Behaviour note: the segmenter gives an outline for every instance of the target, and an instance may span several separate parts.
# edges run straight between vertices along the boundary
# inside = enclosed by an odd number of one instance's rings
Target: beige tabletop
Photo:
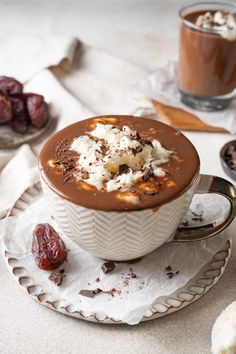
[[[132,327],[127,325],[118,326],[93,324],[67,317],[39,305],[23,293],[8,271],[0,255],[0,354],[11,354],[46,353],[53,354],[72,353],[91,354],[95,353],[118,354],[147,354],[151,353],[172,354],[210,354],[210,335],[212,326],[219,313],[231,302],[236,299],[236,248],[234,247],[228,267],[218,284],[202,299],[188,307],[172,315]],[[31,34],[75,35],[87,43],[107,50],[151,70],[165,64],[167,60],[177,58],[178,36],[178,24],[177,11],[180,6],[190,3],[190,1],[164,0],[97,0],[91,1],[75,0],[53,1],[27,0],[11,1],[0,1],[0,23],[1,33],[27,35],[30,29]],[[234,138],[228,134],[187,133],[199,152],[202,172],[226,177],[220,165],[218,154],[220,147],[227,141]],[[236,231],[236,227],[231,228]]]

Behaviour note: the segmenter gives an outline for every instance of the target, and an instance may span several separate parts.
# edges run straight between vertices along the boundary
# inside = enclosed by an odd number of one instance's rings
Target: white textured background
[[[113,53],[133,61],[151,70],[155,68],[160,64],[165,63],[166,58],[175,57],[177,52],[177,27],[178,21],[177,12],[180,6],[190,3],[189,1],[167,0],[70,0],[66,0],[62,1],[58,0],[4,0],[0,0],[0,26],[2,34],[36,34],[45,35],[49,34],[68,35],[73,35],[77,36],[89,44],[106,49]]]
[[[8,273],[2,259],[0,261],[0,354],[17,354],[40,353],[58,354],[71,353],[91,354],[95,353],[118,354],[210,354],[210,331],[216,317],[223,308],[236,298],[236,251],[234,250],[229,266],[221,280],[202,300],[171,316],[134,327],[124,326],[95,325],[67,317],[42,307],[25,295]],[[151,70],[165,64],[167,60],[177,58],[178,38],[178,22],[177,11],[181,6],[191,3],[191,1],[167,0],[68,0],[61,1],[51,0],[0,0],[0,37],[10,34],[73,35],[91,45],[102,48]],[[193,133],[188,135],[197,147],[201,158],[203,172],[224,176],[218,157],[218,152],[223,143],[232,138],[227,134],[205,134]],[[4,55],[1,50],[0,42],[0,55]]]

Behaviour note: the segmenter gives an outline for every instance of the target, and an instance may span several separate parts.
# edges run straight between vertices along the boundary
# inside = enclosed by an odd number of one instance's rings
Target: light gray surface
[[[133,327],[127,326],[113,326],[92,324],[70,318],[44,308],[27,297],[18,286],[8,272],[1,257],[0,266],[0,354],[15,353],[25,354],[32,353],[50,353],[57,354],[72,353],[91,354],[95,353],[118,354],[147,354],[151,353],[174,354],[210,354],[210,332],[215,319],[222,309],[236,298],[236,251],[234,247],[232,256],[227,269],[221,280],[204,298],[187,308],[170,316]],[[177,8],[191,1],[164,0],[124,0],[68,1],[6,0],[0,2],[0,23],[1,35],[14,34],[42,34],[75,35],[89,44],[106,49],[113,53],[137,63],[150,70],[162,65],[169,59],[177,57]],[[202,166],[202,172],[224,176],[217,154],[222,144],[233,137],[227,134],[187,133],[189,137],[197,147],[201,158]]]

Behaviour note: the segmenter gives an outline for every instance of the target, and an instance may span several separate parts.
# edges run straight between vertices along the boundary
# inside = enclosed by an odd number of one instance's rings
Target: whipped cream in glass
[[[209,11],[197,17],[195,25],[199,27],[204,29],[217,31],[223,38],[230,40],[235,40],[236,38],[236,16],[231,13],[226,12],[218,11],[213,14]]]

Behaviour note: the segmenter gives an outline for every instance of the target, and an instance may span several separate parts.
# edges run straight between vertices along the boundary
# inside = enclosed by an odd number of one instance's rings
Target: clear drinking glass
[[[182,102],[191,107],[198,110],[207,111],[221,110],[227,107],[232,99],[236,94],[236,37],[225,37],[225,31],[219,27],[219,29],[207,29],[200,27],[195,24],[196,18],[200,15],[207,12],[215,13],[216,11],[227,12],[231,13],[236,19],[236,5],[227,3],[201,2],[188,6],[184,7],[179,11],[180,23],[180,29],[178,83]]]

